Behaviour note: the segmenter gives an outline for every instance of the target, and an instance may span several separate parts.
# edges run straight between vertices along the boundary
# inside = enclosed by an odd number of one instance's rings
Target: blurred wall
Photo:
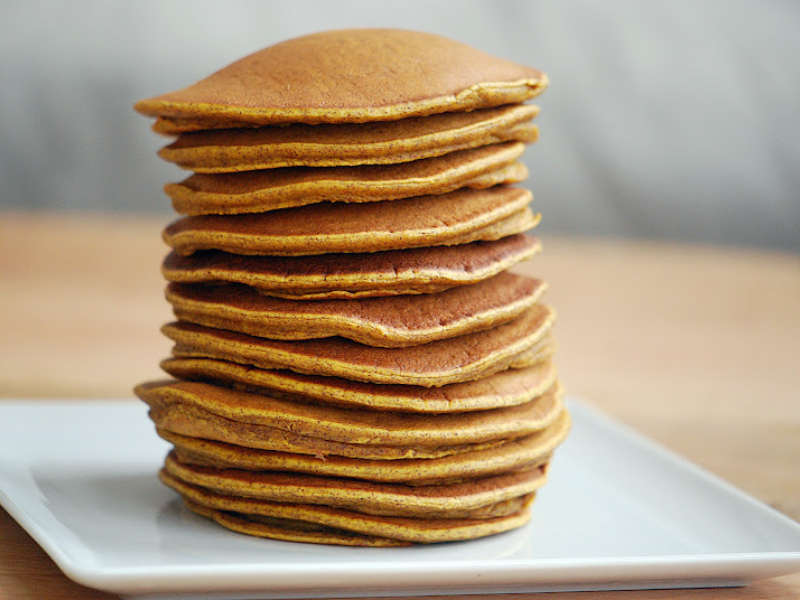
[[[392,26],[432,31],[458,39],[495,54],[547,70],[552,86],[540,99],[542,139],[526,155],[537,206],[544,214],[543,231],[657,237],[800,249],[800,66],[800,1],[681,0],[665,2],[571,0],[567,1],[286,1],[14,2],[0,1],[0,208],[76,210],[168,211],[169,206],[160,189],[163,182],[180,179],[184,174],[157,159],[153,152],[164,143],[130,107],[135,100],[185,86],[241,56],[283,39],[323,29],[359,26]]]

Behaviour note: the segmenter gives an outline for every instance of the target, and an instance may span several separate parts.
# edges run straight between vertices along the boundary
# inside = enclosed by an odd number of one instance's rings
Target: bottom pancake
[[[235,532],[254,536],[286,541],[348,546],[385,547],[411,545],[407,542],[404,542],[321,527],[317,528],[307,528],[303,522],[287,520],[273,520],[269,522],[260,522],[249,518],[245,515],[217,510],[193,502],[184,498],[185,505],[195,513],[213,520],[220,525]]]
[[[405,545],[409,543],[431,543],[472,539],[502,532],[521,526],[529,520],[529,508],[535,494],[529,494],[506,501],[506,514],[487,518],[415,518],[376,516],[334,507],[271,502],[258,499],[223,495],[179,480],[162,471],[160,475],[163,482],[181,495],[189,508],[216,521],[227,528],[243,533],[276,539],[326,544],[372,546]]]

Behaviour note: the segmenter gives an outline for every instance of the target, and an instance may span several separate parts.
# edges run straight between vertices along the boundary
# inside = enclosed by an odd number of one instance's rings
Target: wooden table
[[[545,252],[524,268],[550,281],[549,301],[558,309],[559,362],[566,388],[794,518],[800,520],[800,404],[796,387],[800,382],[800,257],[754,250],[629,241],[545,238]],[[170,318],[157,265],[165,252],[159,233],[167,218],[0,214],[0,397],[127,397],[133,384],[160,375],[155,363],[168,352],[169,345],[158,333],[158,325]],[[0,598],[102,598],[113,597],[71,583],[6,513],[0,511]],[[686,598],[740,599],[800,597],[800,573],[738,589],[601,593],[591,596],[607,600]],[[587,594],[565,593],[555,596],[560,600],[587,598]]]

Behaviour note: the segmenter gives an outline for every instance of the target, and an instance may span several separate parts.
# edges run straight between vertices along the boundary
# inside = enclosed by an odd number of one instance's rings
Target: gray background
[[[726,1],[722,0],[655,2],[628,0],[514,1],[292,2],[0,2],[0,208],[111,211],[169,211],[161,185],[185,175],[153,154],[164,143],[130,107],[135,100],[185,86],[241,56],[282,39],[322,29],[358,26],[390,26],[426,30],[457,38],[489,52],[548,71],[552,87],[540,98],[542,139],[526,155],[537,206],[544,214],[543,231],[682,239],[702,242],[759,245],[800,251],[800,1]]]

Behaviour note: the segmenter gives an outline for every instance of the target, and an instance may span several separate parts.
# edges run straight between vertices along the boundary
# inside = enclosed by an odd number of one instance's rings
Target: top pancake
[[[251,123],[261,125],[295,122],[312,123],[337,123],[391,120],[450,111],[461,111],[525,101],[541,92],[548,83],[543,72],[491,56],[461,43],[433,34],[390,29],[352,29],[318,33],[289,40],[251,54],[187,88],[138,102],[134,109],[146,115],[215,122]]]

